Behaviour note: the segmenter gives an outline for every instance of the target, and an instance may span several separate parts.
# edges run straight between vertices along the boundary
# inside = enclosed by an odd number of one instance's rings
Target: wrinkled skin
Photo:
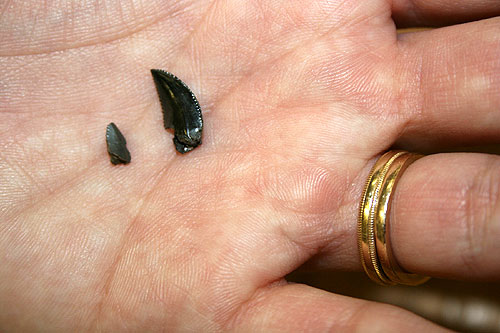
[[[0,3],[0,274],[0,327],[2,331],[308,331],[343,330],[422,331],[440,328],[399,308],[336,295],[283,280],[285,275],[306,263],[309,269],[361,270],[356,244],[356,211],[365,179],[377,156],[395,144],[408,150],[427,151],[462,145],[500,142],[500,21],[498,17],[431,31],[397,35],[393,17],[399,26],[451,24],[492,17],[500,13],[499,1],[362,0],[342,1],[79,1],[67,6],[55,1],[4,1]],[[391,235],[396,256],[404,268],[417,273],[455,279],[500,280],[499,248],[500,226],[500,159],[492,155],[454,153],[429,156],[418,161],[405,172],[395,195]],[[184,156],[175,153],[170,134],[164,130],[158,98],[149,70],[160,67],[182,77],[199,99],[204,115],[203,145]],[[132,164],[116,167],[109,163],[104,137],[106,125],[112,121],[120,126],[132,155]]]

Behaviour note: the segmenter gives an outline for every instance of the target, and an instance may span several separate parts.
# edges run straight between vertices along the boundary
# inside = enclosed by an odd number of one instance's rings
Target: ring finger
[[[391,220],[391,237],[394,254],[401,265],[409,271],[448,278],[490,280],[500,278],[500,244],[498,240],[500,236],[500,157],[486,154],[454,154],[431,155],[417,161],[408,168],[395,189]]]

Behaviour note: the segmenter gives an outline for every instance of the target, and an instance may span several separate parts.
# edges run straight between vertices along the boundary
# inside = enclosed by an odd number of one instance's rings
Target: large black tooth
[[[171,73],[157,69],[151,69],[152,74],[158,94],[163,112],[164,126],[167,129],[174,129],[174,141],[177,152],[184,153],[190,151],[201,144],[203,125],[201,109],[195,96],[185,83]]]

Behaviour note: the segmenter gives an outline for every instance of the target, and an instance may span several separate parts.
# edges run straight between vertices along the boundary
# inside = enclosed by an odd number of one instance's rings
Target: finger
[[[453,154],[430,155],[417,161],[406,170],[397,186],[392,206],[391,221],[391,239],[395,256],[402,266],[409,271],[448,278],[489,280],[500,278],[500,205],[500,157],[486,154]]]
[[[470,1],[450,0],[394,0],[392,3],[392,11],[394,19],[398,27],[419,26],[440,26],[493,17],[500,14],[500,2],[496,0],[474,0]]]
[[[258,331],[309,332],[395,332],[424,331],[429,330],[433,332],[448,331],[407,311],[393,306],[371,302],[333,294],[300,284],[291,284],[291,285],[271,287],[259,292],[247,303],[243,306],[235,317],[232,326],[237,331],[253,332]]]
[[[405,144],[407,149],[422,150],[431,146],[480,144],[500,141],[500,60],[500,17],[479,22],[405,35],[400,41],[400,70],[402,74],[397,81],[399,92],[399,105],[403,118],[400,143]]]

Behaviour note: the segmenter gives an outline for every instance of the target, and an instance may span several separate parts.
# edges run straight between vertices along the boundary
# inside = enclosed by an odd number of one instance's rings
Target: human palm
[[[78,3],[64,9],[54,5],[4,3],[0,35],[0,145],[0,259],[0,326],[7,330],[113,331],[180,330],[237,330],[241,331],[350,329],[377,326],[395,329],[433,325],[400,309],[342,297],[300,285],[288,284],[283,277],[306,262],[314,269],[360,269],[356,243],[356,213],[362,188],[375,157],[393,145],[424,150],[451,145],[499,141],[498,94],[499,19],[398,37],[391,13],[407,21],[404,11],[382,0],[325,2],[214,1]],[[461,259],[476,268],[475,278],[498,278],[500,269],[494,259],[499,250],[491,235],[470,235],[458,227],[448,232],[473,241],[441,244],[437,255],[429,247],[440,235],[430,235],[410,222],[423,218],[427,231],[441,228],[455,216],[437,210],[446,198],[448,207],[473,215],[483,207],[462,208],[464,198],[474,203],[474,192],[452,195],[478,177],[494,184],[495,176],[482,174],[492,166],[498,171],[499,161],[493,156],[451,154],[427,157],[415,163],[401,183],[395,210],[395,249],[404,267],[415,272],[453,278],[471,277]],[[183,156],[175,152],[171,133],[164,130],[158,98],[149,69],[162,68],[177,75],[195,91],[204,113],[203,145]],[[127,139],[133,162],[126,166],[112,166],[106,151],[104,134],[107,123],[115,121]],[[480,6],[466,15],[486,16],[484,8]],[[474,242],[481,237],[481,255],[474,251]],[[455,254],[461,246],[471,248],[471,254]],[[442,223],[432,226],[430,221],[438,212]],[[377,318],[382,312],[394,314],[380,323]],[[499,207],[491,197],[484,206]],[[494,191],[477,185],[475,191]],[[498,5],[488,5],[498,12]]]

